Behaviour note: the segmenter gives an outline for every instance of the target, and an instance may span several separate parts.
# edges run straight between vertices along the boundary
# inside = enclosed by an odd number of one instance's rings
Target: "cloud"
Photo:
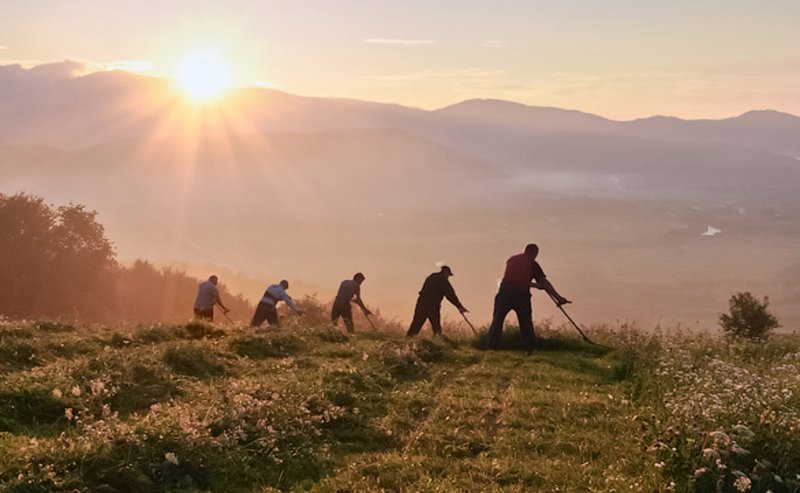
[[[429,45],[434,44],[434,40],[420,39],[400,39],[378,38],[368,38],[363,40],[363,42],[373,44],[399,45],[400,46],[414,46]]]
[[[155,70],[156,66],[152,62],[145,60],[118,60],[105,64],[105,70],[121,70],[131,72],[143,72]]]
[[[488,48],[497,49],[501,49],[506,47],[507,45],[505,41],[503,40],[488,40],[484,42],[483,47]]]

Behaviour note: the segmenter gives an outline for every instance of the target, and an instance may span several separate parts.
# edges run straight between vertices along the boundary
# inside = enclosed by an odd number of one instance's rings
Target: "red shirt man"
[[[504,276],[495,299],[493,319],[490,329],[488,345],[490,349],[498,349],[500,344],[505,317],[511,309],[516,312],[519,324],[523,348],[529,352],[533,349],[535,337],[533,325],[530,288],[535,288],[544,290],[554,298],[559,305],[569,303],[567,299],[560,295],[547,279],[541,267],[535,259],[538,255],[539,249],[536,244],[528,244],[525,249],[524,253],[513,256],[507,260]]]

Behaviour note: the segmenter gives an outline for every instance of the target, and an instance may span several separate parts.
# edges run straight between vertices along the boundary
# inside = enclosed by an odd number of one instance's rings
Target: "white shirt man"
[[[288,281],[283,280],[278,284],[270,285],[265,292],[257,307],[251,322],[251,327],[258,327],[266,320],[270,326],[280,327],[276,306],[278,302],[283,301],[294,311],[300,315],[304,312],[297,308],[293,300],[286,291],[289,286]]]

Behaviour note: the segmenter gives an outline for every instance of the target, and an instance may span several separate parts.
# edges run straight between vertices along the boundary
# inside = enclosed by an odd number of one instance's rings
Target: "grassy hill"
[[[799,491],[800,457],[800,338],[785,335],[765,344],[731,343],[706,336],[644,335],[625,328],[597,330],[592,335],[615,349],[584,345],[570,333],[543,328],[540,349],[531,355],[511,350],[482,351],[482,341],[451,332],[452,338],[407,340],[398,332],[360,332],[352,338],[330,327],[295,326],[258,332],[242,327],[200,325],[124,327],[76,327],[48,322],[0,323],[0,490],[12,492],[271,491],[351,492],[366,491]],[[513,328],[503,343],[515,346]]]

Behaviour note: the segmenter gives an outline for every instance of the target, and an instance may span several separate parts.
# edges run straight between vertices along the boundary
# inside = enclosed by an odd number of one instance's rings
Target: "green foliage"
[[[154,404],[164,402],[179,395],[179,389],[173,378],[159,367],[147,366],[137,364],[129,368],[125,368],[125,376],[119,380],[115,387],[113,396],[107,400],[112,409],[123,414],[146,411]]]
[[[225,331],[220,329],[209,323],[198,321],[195,321],[185,324],[178,333],[182,337],[188,339],[218,338],[225,335]]]
[[[46,353],[56,358],[65,358],[69,359],[81,356],[86,356],[94,354],[98,351],[98,347],[93,341],[81,340],[67,340],[65,341],[55,342],[46,344],[44,347]]]
[[[218,357],[214,353],[197,346],[185,345],[183,346],[173,346],[168,348],[164,353],[163,360],[171,369],[177,373],[202,379],[222,375],[225,371],[225,366],[220,362]]]
[[[277,358],[284,357],[299,353],[306,347],[301,339],[292,335],[274,335],[272,336],[251,336],[241,337],[233,341],[231,345],[234,352],[240,356],[256,359]]]
[[[137,332],[135,333],[134,338],[138,343],[145,344],[152,344],[169,341],[176,338],[176,329],[173,327],[168,327],[157,325],[154,326],[142,328]]]
[[[0,341],[0,370],[4,367],[14,369],[29,368],[37,365],[38,361],[36,355],[36,348],[28,342],[5,338]]]
[[[350,341],[350,337],[341,331],[332,328],[324,327],[316,332],[317,337],[320,341],[330,343],[346,343]]]
[[[74,325],[53,321],[39,321],[34,324],[35,329],[40,331],[47,332],[54,332],[58,333],[73,332],[76,330]]]
[[[402,381],[409,381],[428,378],[430,376],[428,363],[422,359],[418,346],[414,343],[407,344],[386,344],[381,347],[378,357],[380,362],[388,371],[391,376],[396,379]]]
[[[772,331],[780,326],[778,321],[767,309],[769,304],[767,296],[761,302],[749,292],[741,292],[733,295],[729,301],[729,307],[730,313],[720,315],[720,324],[726,334],[733,337],[740,337],[750,339],[765,339]]]
[[[55,398],[47,391],[40,388],[36,389],[10,390],[0,391],[0,431],[18,432],[27,427],[35,427],[43,425],[51,425],[65,421],[64,413],[66,406],[63,402]]]

